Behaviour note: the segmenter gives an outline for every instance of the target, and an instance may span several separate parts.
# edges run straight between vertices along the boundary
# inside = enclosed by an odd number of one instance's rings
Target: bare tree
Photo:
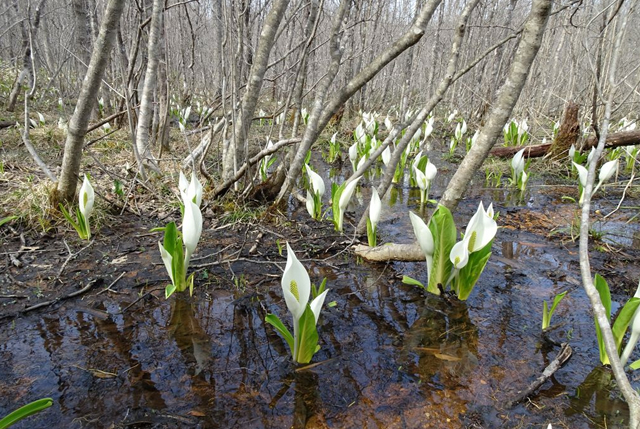
[[[69,124],[63,159],[61,172],[57,187],[57,200],[71,201],[75,195],[84,139],[87,129],[91,110],[96,102],[96,93],[98,89],[107,64],[113,43],[118,22],[124,6],[125,0],[109,0],[102,22],[99,35],[92,54],[91,59],[76,106],[74,113]]]
[[[451,179],[440,201],[444,205],[453,211],[457,206],[472,179],[473,175],[477,172],[502,133],[503,126],[507,122],[518,99],[528,76],[534,59],[540,47],[551,9],[552,0],[533,0],[531,12],[527,21],[506,81],[500,90],[495,103],[489,114],[486,124],[482,128],[476,142],[467,154]]]

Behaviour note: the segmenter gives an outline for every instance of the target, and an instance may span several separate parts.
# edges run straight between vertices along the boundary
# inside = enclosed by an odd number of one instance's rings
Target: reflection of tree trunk
[[[522,37],[506,81],[502,87],[485,125],[481,130],[476,142],[464,158],[448,185],[441,199],[440,203],[444,205],[453,211],[457,206],[473,177],[489,154],[491,149],[501,135],[503,127],[509,118],[528,76],[532,63],[538,52],[547,23],[551,7],[551,0],[533,0],[531,11],[524,28]]]
[[[69,202],[74,198],[76,189],[80,163],[82,155],[82,147],[87,128],[91,110],[96,102],[95,97],[109,57],[119,19],[124,6],[125,0],[110,0],[104,15],[99,36],[96,42],[89,67],[82,85],[82,89],[73,115],[69,123],[68,132],[62,164],[62,169],[57,188],[58,198]]]

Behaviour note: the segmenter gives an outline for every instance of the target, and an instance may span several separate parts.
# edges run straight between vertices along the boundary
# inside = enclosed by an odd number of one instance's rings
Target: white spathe
[[[94,190],[88,178],[85,173],[79,196],[79,209],[82,214],[87,222],[87,228],[88,226],[88,220],[91,215],[93,211],[95,198]]]
[[[373,230],[375,230],[380,218],[381,212],[381,201],[378,193],[376,188],[372,188],[372,193],[369,212],[369,217]]]
[[[525,165],[524,156],[524,152],[525,148],[523,148],[515,154],[511,162],[511,166],[513,169],[515,173],[515,177],[517,177],[524,171]]]
[[[452,248],[450,252],[450,260],[454,267],[454,268],[459,270],[463,268],[467,265],[469,258],[469,252],[467,244],[464,239],[456,243]]]
[[[430,274],[433,262],[433,256],[435,249],[435,245],[432,233],[428,227],[420,217],[411,211],[409,213],[414,232],[416,236],[418,243],[424,254],[426,259],[428,275]]]
[[[297,326],[300,318],[304,312],[308,302],[311,289],[311,285],[309,275],[304,267],[297,258],[295,254],[287,242],[287,260],[281,283],[286,304],[294,319],[294,326]]]
[[[467,242],[469,252],[474,252],[483,248],[494,238],[497,232],[497,223],[485,210],[482,202],[480,202],[477,210],[470,220],[465,230],[464,241]]]
[[[184,202],[185,205],[184,210],[183,223],[182,228],[183,242],[185,246],[185,270],[187,268],[192,254],[193,254],[200,238],[202,231],[203,219],[199,208],[193,201],[189,200]]]
[[[322,177],[311,169],[308,164],[305,164],[306,171],[310,179],[311,185],[314,193],[320,196],[324,195],[325,191],[325,185]]]

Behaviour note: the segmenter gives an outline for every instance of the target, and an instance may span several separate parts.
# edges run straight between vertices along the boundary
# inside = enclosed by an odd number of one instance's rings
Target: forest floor
[[[0,227],[4,266],[0,271],[0,415],[40,397],[53,397],[55,406],[17,427],[243,427],[437,428],[558,427],[618,427],[624,424],[628,409],[615,389],[611,373],[600,365],[592,315],[580,281],[575,230],[577,206],[562,197],[577,197],[576,182],[547,171],[542,161],[532,166],[537,170],[524,197],[504,188],[487,187],[481,174],[454,216],[458,225],[465,225],[480,201],[493,202],[500,227],[489,264],[469,300],[463,302],[436,296],[400,282],[403,275],[425,280],[425,263],[395,262],[373,264],[356,259],[349,248],[367,238],[353,236],[353,227],[370,195],[371,176],[357,193],[344,235],[335,232],[331,223],[310,221],[303,204],[292,198],[282,213],[249,203],[241,205],[229,199],[203,202],[204,230],[191,266],[196,273],[194,296],[182,293],[165,300],[163,290],[169,280],[157,249],[161,234],[149,230],[180,218],[176,185],[167,178],[133,186],[129,148],[119,140],[105,139],[89,147],[82,170],[91,172],[99,199],[92,241],[83,241],[47,207],[46,181],[26,157],[17,139],[4,138],[0,193],[5,204],[3,217],[17,212],[23,219]],[[626,208],[605,219],[619,202],[623,186],[610,186],[596,197],[592,245],[592,269],[608,280],[614,296],[614,313],[635,291],[640,274],[640,224],[635,216],[640,200],[634,193],[623,203]],[[279,282],[286,259],[285,241],[289,243],[317,285],[325,278],[330,292],[318,326],[321,349],[307,368],[292,365],[286,344],[263,319],[272,312],[289,324]],[[553,336],[573,347],[573,358],[524,403],[508,408],[504,405],[538,376],[559,350],[543,341],[540,331],[542,302],[564,291],[570,291],[555,311]],[[379,243],[414,241],[407,211],[418,210],[418,194],[405,183],[396,186],[384,200]],[[55,130],[33,136],[48,162],[60,160],[60,137]],[[438,199],[456,165],[438,159],[439,174],[430,197]],[[324,178],[340,181],[351,165],[331,169],[316,152],[312,161],[324,169]],[[165,168],[175,174],[179,158],[170,158]],[[113,180],[121,181],[124,194],[116,193]]]

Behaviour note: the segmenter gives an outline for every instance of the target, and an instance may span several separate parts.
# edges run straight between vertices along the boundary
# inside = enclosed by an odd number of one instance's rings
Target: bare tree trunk
[[[561,125],[557,136],[554,140],[548,152],[553,160],[558,160],[566,156],[571,146],[576,144],[580,135],[580,125],[578,121],[579,105],[573,102],[569,102],[566,106]]]
[[[460,17],[451,49],[451,54],[445,74],[437,89],[422,109],[411,119],[411,123],[405,133],[396,146],[390,160],[385,169],[384,175],[377,189],[379,195],[384,196],[391,185],[394,174],[403,152],[410,142],[417,130],[421,127],[428,115],[442,99],[453,82],[463,74],[456,73],[461,47],[466,32],[468,19],[479,0],[474,0],[467,4]],[[358,224],[357,229],[358,233],[364,233],[366,226],[366,222],[368,215],[368,208],[363,214]],[[353,180],[364,172],[359,169],[349,180]],[[382,146],[371,157],[378,156],[381,152]],[[372,162],[371,158],[368,162]]]
[[[23,40],[23,66],[15,81],[11,91],[7,107],[7,111],[13,112],[22,87],[23,80],[26,78],[30,79],[29,85],[32,89],[33,87],[32,77],[34,76],[33,63],[31,59],[32,56],[30,38],[35,38],[39,27],[41,15],[45,0],[40,0],[35,11],[33,23],[30,27],[31,36],[29,36],[25,23],[21,21],[21,29]],[[14,6],[17,16],[17,2],[14,2]],[[28,10],[27,15],[29,20],[31,19],[30,14],[30,10]]]
[[[503,126],[509,118],[527,78],[534,59],[539,49],[548,20],[552,4],[552,0],[534,0],[530,13],[509,74],[505,83],[500,90],[496,104],[491,110],[489,117],[485,125],[481,130],[477,140],[465,157],[449,183],[440,201],[444,205],[453,211],[464,194],[473,176],[481,167],[498,138],[502,133]]]
[[[320,117],[313,121],[313,112],[310,119],[301,143],[290,167],[284,184],[281,189],[276,200],[276,204],[281,201],[291,190],[301,171],[305,156],[307,152],[331,118],[346,101],[365,84],[378,74],[383,68],[407,49],[419,41],[424,34],[427,25],[441,0],[429,0],[423,7],[419,16],[411,27],[386,50],[366,66],[341,89],[331,97],[322,111]]]
[[[439,7],[438,23],[435,31],[435,35],[431,51],[430,59],[433,61],[435,60],[439,42],[441,29],[444,18],[444,5],[441,4]],[[429,72],[427,82],[427,87],[426,87],[428,94],[431,94],[433,90],[433,84],[435,76],[435,72],[436,68],[434,64],[429,68]]]
[[[270,54],[273,47],[276,33],[285,11],[289,3],[289,0],[275,0],[264,22],[258,43],[246,90],[243,97],[241,107],[236,119],[234,126],[234,134],[228,157],[232,158],[240,147],[244,145],[257,103],[264,77],[267,67]],[[223,176],[224,181],[230,178],[235,174],[232,168],[233,164],[227,162],[224,167]]]
[[[599,294],[594,285],[589,258],[590,203],[596,172],[597,162],[591,162],[588,168],[587,184],[584,188],[584,198],[581,215],[580,238],[579,242],[580,264],[583,286],[591,304],[596,319],[600,329],[606,352],[609,358],[612,371],[622,394],[629,407],[630,421],[629,428],[634,429],[640,428],[640,397],[638,393],[630,383],[618,354],[618,347],[611,328],[611,323],[603,305]],[[622,43],[626,30],[627,19],[630,14],[622,13],[620,26],[615,33],[615,39],[608,72],[608,92],[599,140],[593,159],[598,159],[602,153],[606,142],[614,95],[619,85],[616,81],[616,71]],[[605,94],[605,82],[595,82],[599,87],[598,93]],[[610,11],[608,20],[610,25],[615,14]],[[630,10],[634,10],[635,2],[631,2]],[[603,42],[604,34],[600,34]]]
[[[139,155],[144,165],[158,171],[158,169],[150,149],[150,129],[153,112],[153,100],[156,84],[160,52],[159,48],[162,22],[163,18],[163,0],[154,0],[151,18],[150,30],[148,44],[148,57],[144,83],[139,113],[136,136],[136,144]]]
[[[100,31],[82,87],[80,95],[73,115],[69,124],[62,165],[62,170],[58,183],[56,200],[70,201],[74,198],[76,189],[84,137],[86,133],[91,110],[96,102],[95,96],[109,58],[118,22],[124,6],[125,0],[109,0],[101,26]]]

